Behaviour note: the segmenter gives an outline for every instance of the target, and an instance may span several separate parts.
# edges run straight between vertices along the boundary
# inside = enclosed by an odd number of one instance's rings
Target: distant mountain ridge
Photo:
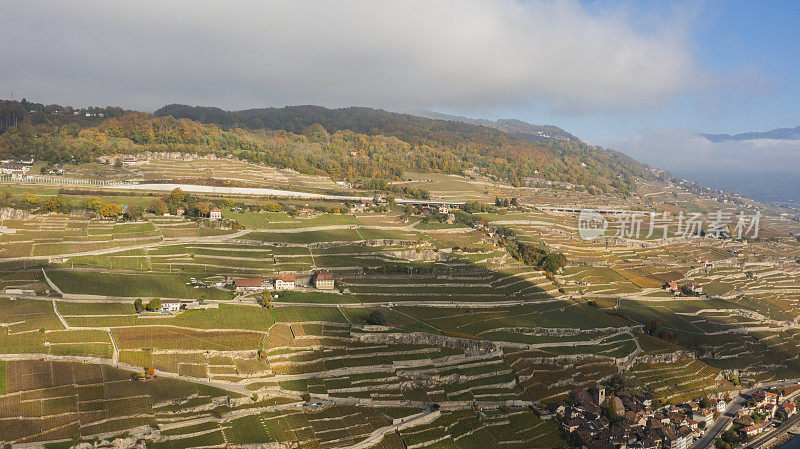
[[[800,126],[792,128],[779,128],[764,132],[751,132],[732,135],[728,134],[718,134],[700,133],[699,135],[713,142],[736,141],[763,139],[790,140],[800,140]]]
[[[420,111],[412,114],[428,118],[461,122],[494,128],[522,139],[534,142],[540,142],[546,140],[556,140],[583,143],[579,138],[556,126],[550,125],[537,125],[515,119],[500,119],[496,120],[478,119],[463,116],[447,114],[433,111]]]

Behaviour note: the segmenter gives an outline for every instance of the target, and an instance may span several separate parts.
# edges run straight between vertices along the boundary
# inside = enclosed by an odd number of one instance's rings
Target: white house
[[[210,211],[209,216],[210,219],[215,220],[222,219],[222,216],[221,211],[217,208],[215,208]]]
[[[296,280],[294,275],[282,275],[274,280],[274,290],[292,290],[295,288],[295,284]]]
[[[312,277],[312,282],[316,289],[334,289],[335,283],[333,276],[329,270],[318,270]]]
[[[181,305],[181,301],[177,300],[162,300],[162,305],[159,311],[163,313],[179,313]]]

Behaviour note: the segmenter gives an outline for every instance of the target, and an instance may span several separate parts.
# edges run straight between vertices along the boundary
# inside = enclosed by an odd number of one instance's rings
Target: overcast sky
[[[304,104],[331,106],[366,105],[401,111],[428,109],[487,118],[509,117],[560,126],[591,142],[614,145],[648,162],[664,155],[663,145],[656,149],[649,140],[660,135],[689,135],[694,132],[742,132],[800,125],[800,83],[798,77],[800,46],[800,2],[745,2],[708,0],[704,2],[528,0],[362,0],[213,1],[201,0],[76,0],[64,1],[0,1],[0,26],[5,38],[0,50],[0,98],[25,97],[38,102],[80,105],[116,105],[150,111],[170,102],[219,106],[227,109]]]

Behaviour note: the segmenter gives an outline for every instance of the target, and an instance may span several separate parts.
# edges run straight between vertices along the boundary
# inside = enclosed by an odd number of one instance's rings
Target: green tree
[[[167,198],[166,202],[176,204],[174,205],[182,204],[186,199],[187,195],[178,187],[177,187],[171,191]]]
[[[257,300],[258,304],[265,308],[272,308],[272,293],[268,291],[265,291],[257,297]]]
[[[162,306],[162,302],[160,298],[153,298],[147,303],[146,310],[151,312],[159,310]]]
[[[134,307],[136,312],[139,313],[146,308],[144,306],[141,298],[136,298],[134,302]]]
[[[550,253],[545,256],[542,262],[542,268],[546,271],[552,273],[557,273],[565,266],[567,261],[565,256],[560,253]]]
[[[376,325],[382,325],[380,326],[386,325],[388,321],[386,317],[382,311],[378,310],[371,311],[366,320],[367,324]]]

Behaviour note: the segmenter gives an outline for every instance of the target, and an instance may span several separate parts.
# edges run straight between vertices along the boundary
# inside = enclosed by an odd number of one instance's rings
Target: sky
[[[475,0],[172,0],[72,0],[68,2],[28,0],[0,2],[0,27],[7,38],[0,48],[0,98],[26,98],[37,102],[77,105],[116,105],[150,112],[167,103],[218,106],[227,109],[307,104],[335,107],[357,105],[400,111],[432,110],[481,118],[516,118],[534,123],[557,125],[591,143],[612,147],[651,164],[678,171],[714,163],[725,154],[727,167],[738,169],[799,171],[800,143],[711,144],[694,133],[737,133],[800,125],[800,1],[683,1]]]

